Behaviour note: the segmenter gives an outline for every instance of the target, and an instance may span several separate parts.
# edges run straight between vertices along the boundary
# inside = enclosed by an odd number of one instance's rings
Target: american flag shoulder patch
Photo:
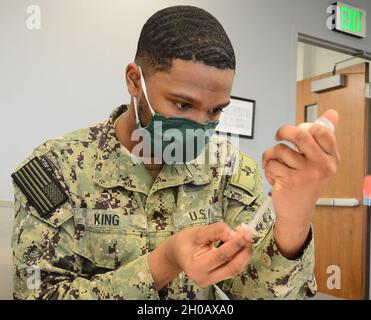
[[[55,178],[38,157],[35,157],[11,175],[14,181],[30,202],[38,212],[42,218],[47,218],[56,209],[68,200],[68,196],[62,187],[59,181]]]

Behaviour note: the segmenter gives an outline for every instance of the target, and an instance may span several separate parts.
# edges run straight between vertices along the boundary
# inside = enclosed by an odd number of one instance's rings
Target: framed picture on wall
[[[233,96],[231,96],[231,102],[229,106],[225,108],[220,118],[220,121],[216,129],[219,132],[229,133],[241,136],[250,139],[254,139],[254,131],[255,109],[256,101],[249,99]]]

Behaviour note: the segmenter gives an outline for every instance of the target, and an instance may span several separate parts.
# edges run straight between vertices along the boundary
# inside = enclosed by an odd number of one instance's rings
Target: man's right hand
[[[246,270],[247,265],[250,259],[252,252],[252,233],[239,227],[234,231],[226,224],[222,222],[200,227],[191,227],[181,231],[169,238],[148,255],[148,263],[158,291],[174,278],[182,271],[199,286],[203,288],[219,282],[233,277]],[[220,239],[223,243],[220,247],[216,248],[214,243]]]

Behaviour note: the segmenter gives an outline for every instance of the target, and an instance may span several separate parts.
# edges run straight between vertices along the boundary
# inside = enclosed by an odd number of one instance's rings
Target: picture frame
[[[231,96],[231,102],[229,106],[225,108],[220,118],[220,121],[216,129],[218,132],[236,135],[249,139],[254,139],[255,113],[256,104],[256,100],[249,99],[235,96]]]

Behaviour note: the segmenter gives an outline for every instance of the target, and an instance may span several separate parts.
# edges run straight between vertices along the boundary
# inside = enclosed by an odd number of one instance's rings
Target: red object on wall
[[[371,206],[371,175],[364,177],[364,181],[363,196],[364,196],[363,203],[364,205]]]

